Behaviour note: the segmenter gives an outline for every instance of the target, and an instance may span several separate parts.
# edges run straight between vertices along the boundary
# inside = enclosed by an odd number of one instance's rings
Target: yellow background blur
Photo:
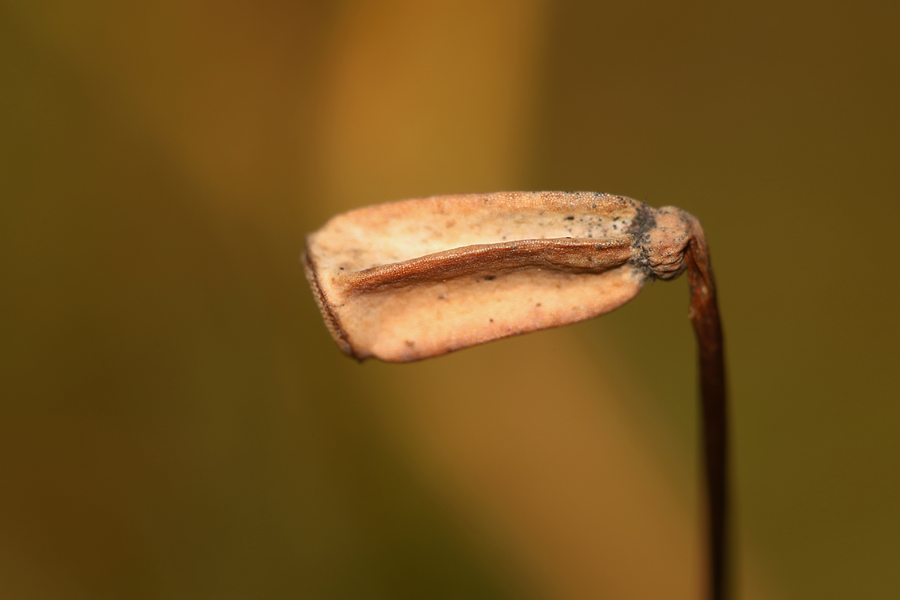
[[[668,2],[351,0],[335,2],[78,2],[3,0],[0,4],[0,274],[0,595],[4,598],[301,598],[305,599],[698,598],[704,569],[699,524],[694,344],[687,318],[687,283],[654,284],[623,310],[593,322],[508,340],[413,365],[357,364],[341,356],[321,322],[299,265],[304,236],[337,212],[377,202],[435,194],[527,189],[596,190],[682,207],[703,220],[717,269],[730,358],[741,598],[900,598],[900,407],[897,390],[896,178],[900,153],[900,11],[896,2]]]

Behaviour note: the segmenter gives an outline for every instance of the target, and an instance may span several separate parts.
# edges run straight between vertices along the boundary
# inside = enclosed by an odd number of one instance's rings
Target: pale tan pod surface
[[[667,208],[656,211],[633,199],[590,192],[504,192],[414,199],[363,208],[334,217],[307,239],[305,269],[324,319],[341,350],[359,359],[373,356],[386,361],[416,360],[504,337],[588,319],[613,310],[637,295],[648,276],[675,277],[683,268],[682,250],[690,236],[682,210]]]

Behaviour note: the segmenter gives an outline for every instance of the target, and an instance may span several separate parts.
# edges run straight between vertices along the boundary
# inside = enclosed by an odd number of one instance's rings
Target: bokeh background
[[[305,235],[337,212],[377,202],[446,193],[527,189],[602,190],[687,209],[704,222],[719,280],[731,368],[739,598],[900,598],[900,406],[897,389],[896,177],[900,155],[900,13],[897,2],[662,2],[371,0],[222,2],[187,0],[144,3],[3,0],[0,4],[0,341],[0,595],[5,598],[152,598],[457,599],[699,598],[702,582],[694,355],[685,281],[649,286],[634,303],[597,321],[499,342],[413,365],[357,364],[340,355],[320,320],[299,263]]]

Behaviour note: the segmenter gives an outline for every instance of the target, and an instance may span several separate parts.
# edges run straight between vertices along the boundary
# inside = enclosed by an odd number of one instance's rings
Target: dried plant
[[[710,599],[721,600],[727,596],[727,422],[723,343],[714,281],[704,234],[696,218],[676,207],[653,208],[625,197],[589,192],[511,192],[422,198],[367,207],[336,216],[308,238],[304,261],[306,274],[325,322],[341,350],[359,360],[371,357],[394,362],[420,360],[504,337],[585,320],[613,310],[635,297],[647,280],[673,279],[687,269],[691,291],[691,317],[699,343],[710,559]]]

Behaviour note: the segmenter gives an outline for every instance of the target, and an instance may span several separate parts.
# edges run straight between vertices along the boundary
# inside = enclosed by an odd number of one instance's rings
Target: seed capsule
[[[626,197],[588,192],[507,192],[422,198],[367,207],[336,216],[308,238],[304,260],[306,274],[328,328],[343,352],[361,360],[371,356],[387,361],[407,361],[423,359],[492,340],[587,319],[609,312],[634,297],[648,278],[670,279],[685,269],[684,253],[698,225],[693,217],[672,206],[656,210]]]

